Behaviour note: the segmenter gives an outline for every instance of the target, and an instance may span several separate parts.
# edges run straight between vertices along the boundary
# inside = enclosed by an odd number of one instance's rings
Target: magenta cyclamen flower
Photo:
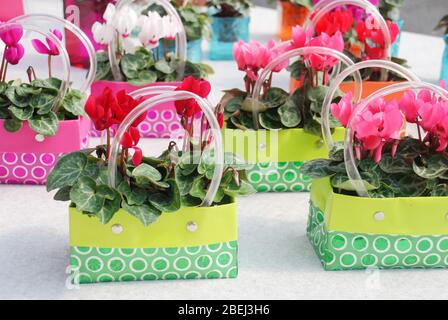
[[[35,49],[38,53],[47,55],[52,56],[57,56],[60,54],[58,49],[55,43],[49,39],[47,37],[46,39],[47,45],[45,45],[42,41],[38,39],[34,39],[32,40],[32,44]],[[56,30],[51,30],[51,31],[58,39],[62,41],[63,37],[62,33],[59,30],[55,29]]]
[[[17,44],[14,46],[10,46],[6,48],[4,57],[7,62],[12,65],[17,65],[23,57],[25,52],[24,48],[21,44]]]
[[[4,31],[0,31],[0,37],[7,47],[11,46],[15,46],[19,43],[23,36],[23,28],[20,26],[13,26],[15,27],[8,28]]]

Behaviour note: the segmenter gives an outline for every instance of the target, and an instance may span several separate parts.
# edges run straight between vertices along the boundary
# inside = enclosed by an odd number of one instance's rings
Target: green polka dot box
[[[137,219],[123,210],[119,211],[107,225],[103,225],[99,220],[83,214],[74,208],[70,208],[70,262],[73,282],[82,284],[117,281],[201,279],[236,278],[238,274],[237,206],[234,202],[230,204],[210,207],[184,208],[174,213],[162,214],[158,221],[147,228]]]
[[[385,198],[381,199],[342,195],[333,192],[329,178],[313,180],[307,230],[307,235],[324,269],[330,271],[369,269],[409,269],[444,268],[448,267],[448,197]]]
[[[231,129],[225,128],[223,132],[225,151],[233,153],[246,161],[251,166],[247,171],[247,176],[249,181],[257,192],[309,192],[311,185],[311,179],[301,173],[301,166],[307,161],[319,158],[324,158],[328,156],[328,150],[320,137],[307,133],[302,129],[264,130],[247,130]],[[344,136],[344,130],[341,128],[336,128],[333,138],[338,141],[342,140]]]

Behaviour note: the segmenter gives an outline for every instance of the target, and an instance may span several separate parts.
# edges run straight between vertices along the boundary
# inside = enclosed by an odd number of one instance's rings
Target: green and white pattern
[[[301,174],[300,169],[304,162],[281,162],[279,163],[262,163],[254,164],[247,172],[248,180],[257,191],[258,192],[309,192],[311,185],[311,179]]]
[[[413,236],[360,234],[332,231],[327,230],[323,212],[310,201],[310,208],[307,231],[307,235],[325,270],[331,271],[376,268],[380,269],[443,268],[448,268],[448,235]]]
[[[87,283],[121,281],[134,281],[198,279],[237,278],[238,266],[237,256],[238,246],[237,241],[228,242],[194,247],[180,248],[142,249],[117,249],[82,247],[71,247],[71,268],[75,283]]]

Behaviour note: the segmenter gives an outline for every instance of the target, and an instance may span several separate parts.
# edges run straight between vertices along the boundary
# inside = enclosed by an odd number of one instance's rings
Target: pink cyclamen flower
[[[11,46],[15,46],[19,43],[23,36],[23,29],[21,26],[17,25],[6,29],[6,30],[0,32],[0,37],[7,47]]]
[[[335,103],[331,105],[331,111],[333,115],[342,125],[342,126],[346,128],[348,124],[350,118],[355,108],[355,106],[353,103],[353,95],[351,91],[344,95],[344,96],[337,104]]]
[[[17,65],[23,57],[25,52],[24,48],[21,44],[17,44],[14,46],[8,46],[5,51],[5,55],[4,55],[7,62],[12,65]]]
[[[381,97],[373,102],[356,117],[354,124],[354,131],[355,129],[357,139],[361,142],[364,149],[370,152],[375,162],[381,161],[383,147],[387,142],[400,140],[405,123],[405,118],[399,108],[397,100],[387,101]]]
[[[425,102],[423,100],[418,98],[415,93],[411,90],[407,90],[403,95],[403,96],[399,102],[399,106],[405,116],[407,121],[411,123],[416,123],[418,120],[418,116],[419,116],[418,112],[421,105],[421,104]]]
[[[32,44],[36,51],[41,54],[53,56],[57,56],[60,54],[58,49],[56,45],[53,41],[48,38],[46,38],[47,45],[45,45],[42,41],[38,39],[34,39],[32,40]],[[62,33],[58,30],[56,29],[51,31],[61,42],[63,38],[63,37]]]
[[[344,41],[341,33],[338,31],[331,37],[324,33],[319,36],[312,39],[307,43],[307,46],[324,47],[332,49],[341,52],[344,50]],[[311,67],[318,71],[322,71],[328,69],[332,67],[338,63],[338,59],[331,56],[320,54],[312,54],[305,57],[310,61]]]

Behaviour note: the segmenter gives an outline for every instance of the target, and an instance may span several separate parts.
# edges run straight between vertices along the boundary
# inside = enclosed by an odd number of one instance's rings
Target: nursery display
[[[329,73],[334,67],[342,62],[346,66],[354,65],[352,61],[342,53],[343,45],[342,37],[339,33],[330,38],[324,35],[308,40],[301,28],[302,33],[289,44],[276,45],[272,40],[265,46],[253,41],[249,43],[239,42],[235,45],[234,54],[239,70],[244,72],[245,90],[235,89],[227,90],[218,107],[224,111],[226,126],[224,139],[226,150],[234,152],[254,166],[248,172],[248,179],[259,192],[308,191],[311,180],[302,174],[301,167],[304,161],[324,156],[326,152],[322,142],[320,118],[322,103],[330,81]],[[291,93],[272,85],[273,76],[289,66],[291,59],[297,59],[304,65],[304,69],[296,69],[297,75],[302,79],[301,86]],[[335,129],[336,138],[341,139],[343,131]],[[359,84],[361,80],[359,74],[356,78]],[[338,125],[335,120],[332,127],[336,128]],[[340,97],[334,97],[337,102]]]
[[[171,3],[176,9],[180,17],[186,33],[187,41],[187,57],[189,61],[199,63],[202,59],[202,43],[204,38],[208,38],[210,31],[210,19],[207,13],[203,12],[200,8],[196,6],[189,0],[184,1],[176,0],[172,0]],[[156,4],[152,4],[145,12],[150,11],[157,11],[162,17],[166,15],[166,11],[160,6]],[[174,51],[174,46],[172,43],[168,48],[170,51]],[[163,43],[159,44],[164,48],[163,47]]]
[[[48,178],[47,191],[57,190],[55,200],[70,201],[70,229],[71,265],[77,281],[84,283],[112,281],[235,278],[238,272],[237,255],[237,211],[235,197],[248,195],[254,192],[246,180],[245,171],[246,164],[231,154],[223,152],[219,117],[205,99],[211,90],[208,82],[191,78],[175,90],[156,95],[145,101],[134,99],[122,92],[116,95],[108,88],[100,97],[91,97],[86,106],[87,113],[97,113],[92,117],[97,129],[109,132],[112,124],[120,124],[113,144],[108,140],[106,145],[69,154],[61,158]],[[182,116],[181,124],[188,134],[182,149],[173,141],[169,143],[167,150],[158,157],[145,156],[138,146],[140,134],[136,128],[151,108],[168,100],[174,101]],[[194,120],[194,114],[203,113],[201,127]],[[102,112],[96,110],[99,104],[111,109]],[[204,133],[200,128],[205,126],[209,129]],[[154,94],[153,88],[148,88],[149,94]]]
[[[98,43],[102,43],[108,47],[108,53],[101,51],[97,53],[98,69],[96,80],[92,87],[92,94],[98,95],[107,87],[111,88],[115,93],[124,88],[128,92],[141,88],[160,84],[175,85],[186,76],[192,75],[196,78],[205,77],[210,70],[208,66],[192,63],[185,60],[186,54],[186,36],[178,13],[170,3],[164,0],[157,1],[158,5],[164,8],[168,15],[161,17],[157,11],[149,11],[145,14],[130,5],[134,2],[133,1],[121,1],[117,6],[109,4],[104,15],[105,23],[95,23],[92,28],[95,39]],[[153,109],[139,127],[140,132],[146,137],[170,137],[170,126],[178,121],[172,101],[164,105],[160,105]],[[174,41],[175,51],[170,53],[166,46]],[[139,2],[138,7],[148,8],[148,0],[143,3]],[[167,43],[161,49],[160,42]],[[98,131],[93,131],[93,135],[98,135]]]
[[[391,45],[395,40],[399,32],[398,26],[394,22],[384,19],[376,7],[370,2],[366,0],[327,0],[318,2],[305,27],[307,32],[319,34],[324,33],[330,36],[339,31],[343,35],[345,47],[344,52],[356,62],[375,59],[382,59],[389,60],[391,55]],[[396,81],[403,81],[403,79],[392,73],[385,70],[380,70],[371,69],[362,71],[363,83],[362,97],[366,97],[377,90]],[[346,93],[353,90],[353,82],[347,81],[341,85],[341,90]],[[396,58],[390,59],[397,63],[404,65],[406,61]],[[295,87],[295,78],[290,86]]]
[[[439,23],[436,29],[444,30],[444,34],[445,48],[443,55],[442,64],[442,68],[441,72],[440,79],[443,80],[448,83],[448,15],[446,15]]]
[[[447,254],[447,230],[445,226],[447,197],[445,173],[448,167],[445,151],[447,147],[446,112],[448,105],[448,92],[440,87],[420,82],[405,82],[386,87],[357,103],[353,102],[351,93],[346,94],[339,103],[325,104],[324,109],[330,111],[347,130],[345,143],[333,143],[329,137],[330,158],[313,160],[303,165],[302,170],[313,179],[308,227],[307,231],[309,239],[326,270],[344,270],[374,268],[415,268],[446,267],[448,263]],[[342,73],[329,89],[329,96],[342,80]],[[398,99],[384,99],[389,95],[404,92]],[[328,130],[329,125],[324,119],[324,125]],[[323,130],[325,136],[328,131]]]
[[[42,15],[29,15],[16,18],[13,22],[5,23],[0,26],[0,39],[4,47],[0,75],[0,138],[2,142],[0,148],[0,183],[15,184],[45,184],[48,173],[54,165],[58,155],[87,147],[90,122],[84,115],[85,93],[89,88],[94,76],[96,68],[94,57],[92,56],[90,69],[85,81],[79,90],[74,88],[70,81],[70,62],[67,52],[60,42],[63,38],[62,31],[57,29],[46,32],[40,31],[37,21],[42,20],[56,22],[79,37],[89,52],[95,52],[80,29],[67,21],[52,16]],[[23,67],[24,63],[30,63],[29,57],[37,54],[42,58],[31,60],[33,64]],[[48,71],[42,71],[41,64],[40,60],[45,61]],[[54,65],[61,66],[54,69]]]
[[[241,40],[245,41],[249,41],[249,22],[250,24],[249,10],[252,3],[248,0],[209,0],[207,3],[210,9],[212,35],[211,36],[209,59],[212,60],[233,60],[232,52],[234,43]]]
[[[312,10],[313,2],[312,0],[279,0],[278,3],[280,19],[279,32],[279,37],[282,41],[286,41],[290,39],[292,35],[292,28],[297,25],[303,26],[308,17],[310,10]]]

